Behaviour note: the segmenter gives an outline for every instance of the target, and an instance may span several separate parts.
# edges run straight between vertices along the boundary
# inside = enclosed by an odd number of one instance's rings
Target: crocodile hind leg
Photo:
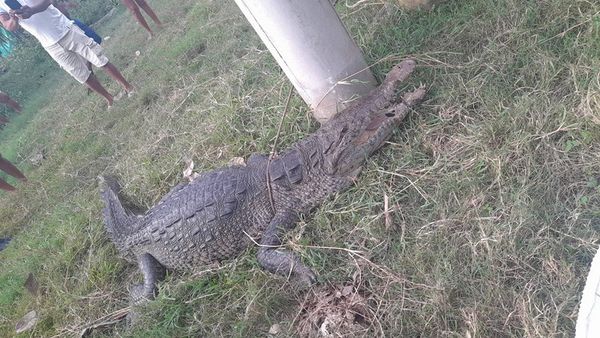
[[[289,276],[293,279],[297,280],[309,285],[316,283],[316,276],[312,270],[305,266],[295,254],[286,250],[280,249],[281,243],[280,237],[288,230],[292,228],[297,220],[296,217],[288,213],[289,214],[276,215],[263,233],[257,257],[259,264],[269,272],[284,276]]]
[[[130,299],[132,305],[138,305],[154,299],[157,293],[157,284],[165,279],[166,273],[166,268],[150,254],[146,253],[139,257],[138,263],[144,279],[144,283],[135,285],[132,286],[130,290]]]

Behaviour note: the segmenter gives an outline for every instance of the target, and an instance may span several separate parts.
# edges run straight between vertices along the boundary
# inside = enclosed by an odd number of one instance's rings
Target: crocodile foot
[[[317,275],[313,271],[302,264],[296,264],[293,269],[293,273],[291,277],[296,281],[300,283],[304,286],[310,287],[318,283]]]

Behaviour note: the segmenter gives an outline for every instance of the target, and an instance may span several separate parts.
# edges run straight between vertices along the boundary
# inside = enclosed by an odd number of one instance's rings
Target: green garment
[[[0,56],[2,57],[6,57],[12,52],[13,48],[13,44],[14,38],[12,34],[4,28],[0,27]]]

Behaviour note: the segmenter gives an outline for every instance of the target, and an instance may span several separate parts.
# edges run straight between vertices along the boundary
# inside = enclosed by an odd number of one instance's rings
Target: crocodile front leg
[[[308,285],[316,284],[317,278],[313,271],[305,266],[295,254],[286,250],[280,248],[281,244],[280,236],[294,227],[297,217],[290,213],[277,214],[263,233],[257,257],[259,264],[268,271],[283,276],[289,276],[293,279],[298,280]]]
[[[135,285],[132,286],[130,292],[131,305],[139,305],[149,300],[153,300],[157,293],[157,284],[165,279],[166,273],[166,268],[150,254],[146,253],[139,257],[138,263],[144,279],[144,283]]]

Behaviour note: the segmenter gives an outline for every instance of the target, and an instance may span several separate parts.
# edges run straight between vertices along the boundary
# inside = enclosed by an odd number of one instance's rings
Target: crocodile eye
[[[392,112],[385,113],[385,116],[390,117],[394,117],[395,115],[395,110],[390,111]]]

